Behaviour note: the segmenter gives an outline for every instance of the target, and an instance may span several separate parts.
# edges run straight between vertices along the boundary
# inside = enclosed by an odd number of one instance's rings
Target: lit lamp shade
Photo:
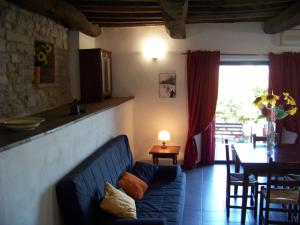
[[[170,141],[170,134],[167,130],[163,130],[159,132],[158,136],[158,140],[161,141],[162,141],[162,145],[161,148],[167,148],[166,143],[168,141]]]
[[[143,51],[146,58],[150,58],[154,59],[163,58],[166,53],[166,47],[164,42],[163,41],[163,40],[156,38],[152,38],[148,39],[144,42]]]

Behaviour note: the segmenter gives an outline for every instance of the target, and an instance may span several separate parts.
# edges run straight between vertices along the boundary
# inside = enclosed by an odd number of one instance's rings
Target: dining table
[[[299,164],[299,175],[300,173],[300,144],[280,144],[276,146],[273,150],[268,150],[266,145],[258,145],[257,144],[255,148],[252,143],[234,143],[233,147],[235,155],[236,169],[237,172],[242,166],[244,175],[243,181],[242,204],[241,220],[241,224],[245,224],[246,217],[248,185],[249,183],[249,175],[252,174],[259,176],[266,176],[268,172],[268,165],[269,159],[271,156],[274,162],[287,163],[294,163]]]

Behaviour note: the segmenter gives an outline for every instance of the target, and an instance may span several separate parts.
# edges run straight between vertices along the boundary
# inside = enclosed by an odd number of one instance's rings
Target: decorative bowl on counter
[[[6,129],[21,131],[26,130],[31,130],[37,127],[43,122],[45,121],[45,119],[40,117],[24,117],[20,118],[10,118],[3,121],[2,122],[2,123]]]

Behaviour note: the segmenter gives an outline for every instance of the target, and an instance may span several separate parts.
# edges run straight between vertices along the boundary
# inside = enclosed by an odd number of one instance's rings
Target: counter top
[[[41,117],[45,118],[45,122],[44,122],[38,127],[32,130],[24,131],[13,131],[7,129],[1,125],[0,128],[0,152],[4,151],[30,141],[42,136],[53,132],[63,128],[64,127],[70,125],[87,118],[119,105],[134,98],[132,97],[113,97],[115,98],[108,99],[101,102],[91,103],[85,104],[81,104],[81,107],[85,109],[85,112],[78,115],[70,115],[70,110],[71,104],[64,105],[60,107],[47,111],[39,113],[33,116]]]

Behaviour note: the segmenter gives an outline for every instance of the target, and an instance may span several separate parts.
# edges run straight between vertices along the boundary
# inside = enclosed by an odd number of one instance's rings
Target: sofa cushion
[[[144,181],[148,184],[150,184],[153,179],[155,175],[158,170],[158,166],[156,165],[151,164],[142,162],[140,162],[139,161],[134,164],[132,172],[138,177]]]
[[[124,189],[126,193],[130,196],[135,199],[142,199],[146,190],[148,189],[148,185],[142,180],[136,176],[128,172],[124,172],[117,184],[120,188]]]
[[[99,206],[106,211],[116,216],[124,218],[136,218],[136,210],[135,201],[131,197],[115,188],[111,184],[107,183],[106,182],[104,193],[105,191],[105,195],[103,199],[100,203]]]
[[[182,224],[185,195],[185,187],[186,181],[184,173],[180,173],[174,180],[155,180],[151,185],[150,183],[149,188],[145,194],[143,199],[139,200],[136,200],[137,216],[139,218],[162,218],[166,220],[166,225],[171,224]]]

